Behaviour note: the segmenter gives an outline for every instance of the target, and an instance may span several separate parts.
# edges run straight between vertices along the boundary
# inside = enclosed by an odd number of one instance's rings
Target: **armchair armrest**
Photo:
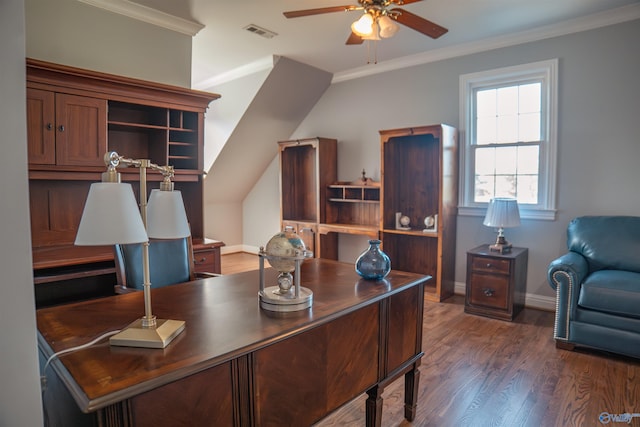
[[[575,252],[568,252],[550,263],[547,275],[549,284],[556,292],[556,314],[554,332],[554,337],[558,340],[569,340],[569,320],[574,317],[579,295],[579,287],[588,274],[589,270],[587,260],[581,255]]]
[[[556,291],[558,286],[568,285],[568,282],[571,281],[576,284],[580,284],[588,274],[588,264],[585,258],[581,255],[575,252],[568,252],[550,263],[548,270],[548,281],[551,287]]]

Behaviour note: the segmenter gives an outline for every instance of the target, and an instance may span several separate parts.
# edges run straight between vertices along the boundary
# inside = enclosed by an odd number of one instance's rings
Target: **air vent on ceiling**
[[[270,31],[253,24],[250,24],[243,28],[248,31],[256,34],[265,38],[270,39],[276,36],[278,34],[277,33]]]

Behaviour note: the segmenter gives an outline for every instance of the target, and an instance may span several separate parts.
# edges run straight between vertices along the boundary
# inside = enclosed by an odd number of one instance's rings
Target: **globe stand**
[[[267,255],[261,247],[259,253],[260,290],[258,294],[261,308],[270,311],[283,312],[287,312],[303,310],[310,307],[313,301],[313,293],[310,289],[300,286],[300,265],[305,259],[313,256],[312,252],[304,251],[301,255],[289,256],[279,256]],[[280,271],[278,278],[278,285],[274,286],[265,287],[264,281],[264,262],[265,258],[269,261],[277,261],[294,261],[295,267],[293,274],[289,271]]]

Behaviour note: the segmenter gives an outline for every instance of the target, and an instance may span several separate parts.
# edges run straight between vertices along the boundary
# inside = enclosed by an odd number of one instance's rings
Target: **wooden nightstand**
[[[526,286],[528,254],[528,249],[513,247],[511,252],[502,254],[490,251],[488,245],[482,245],[467,252],[467,268],[465,312],[505,320],[512,321],[522,309],[524,305]]]
[[[193,239],[194,272],[221,274],[221,247],[225,245],[223,242],[205,238],[203,239]]]

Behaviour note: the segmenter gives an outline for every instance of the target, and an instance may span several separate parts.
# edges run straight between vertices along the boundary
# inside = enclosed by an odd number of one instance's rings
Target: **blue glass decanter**
[[[369,240],[369,248],[362,253],[357,259],[355,265],[355,269],[358,274],[365,279],[370,280],[380,280],[387,276],[391,269],[391,263],[390,258],[379,248],[381,241],[379,240]]]

